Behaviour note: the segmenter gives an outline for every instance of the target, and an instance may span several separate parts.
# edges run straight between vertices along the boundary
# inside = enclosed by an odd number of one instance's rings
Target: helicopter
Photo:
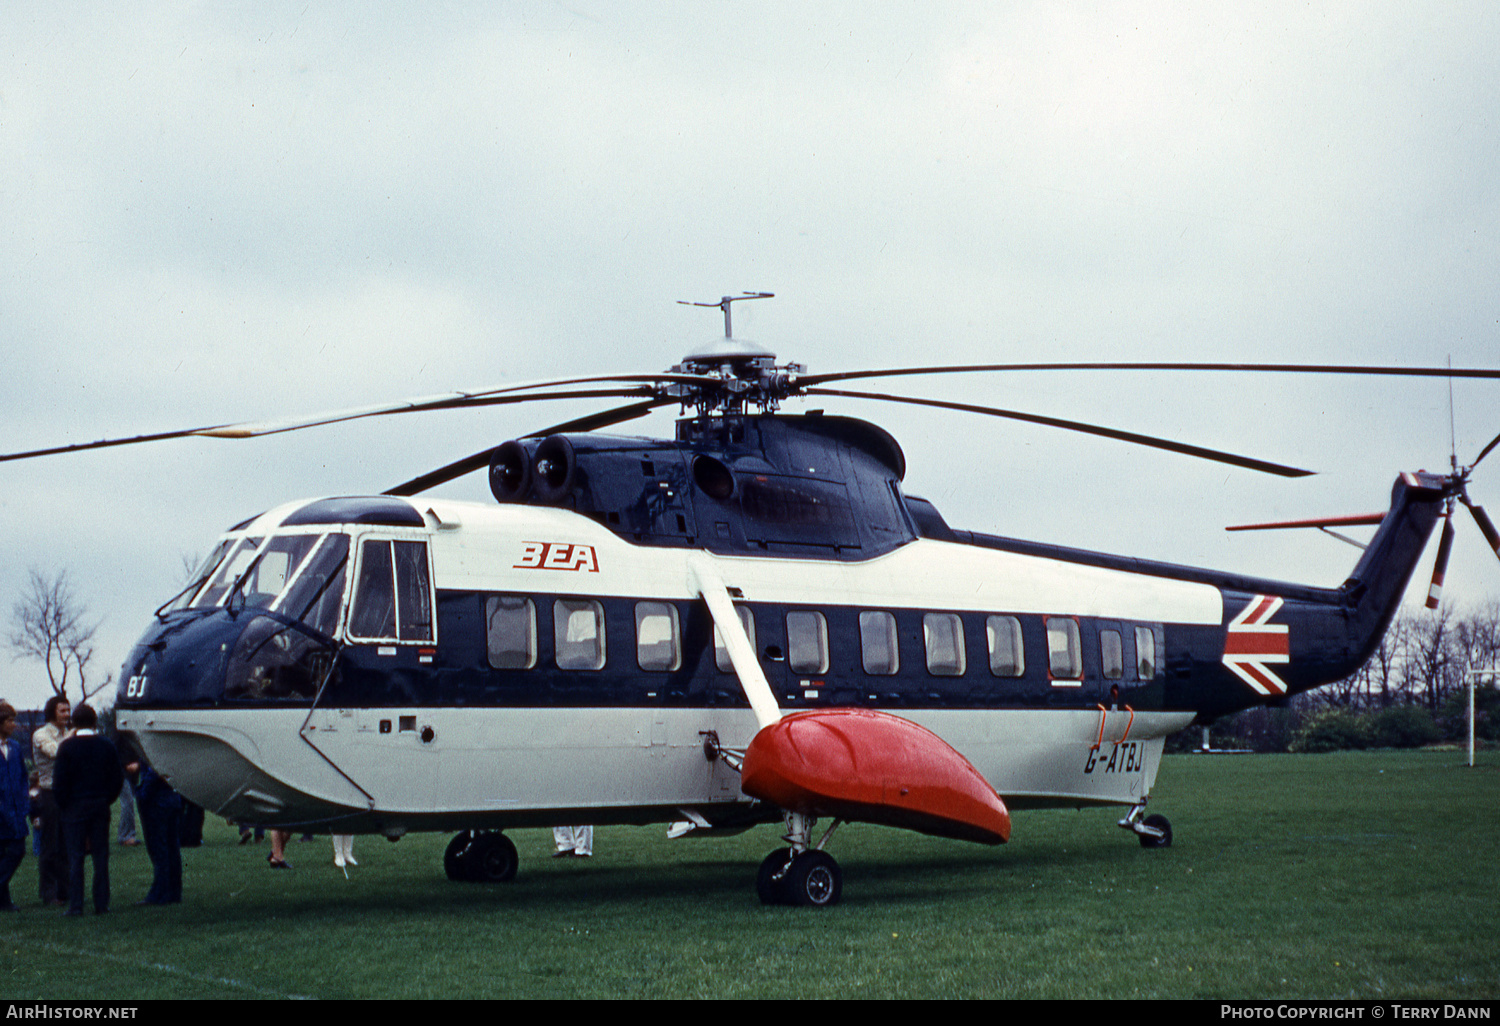
[[[1375,525],[1375,533],[1346,582],[1330,589],[1002,537],[951,527],[932,503],[902,491],[906,458],[897,440],[875,424],[846,416],[779,412],[790,397],[833,396],[911,403],[1058,427],[1291,478],[1310,471],[1150,436],[997,408],[828,386],[857,379],[1049,369],[1162,369],[1500,378],[1500,370],[1233,364],[994,364],[812,373],[732,334],[732,304],[772,296],[758,291],[690,305],[722,309],[725,333],[663,373],[587,376],[445,394],[289,420],[219,425],[10,454],[1,461],[179,437],[247,438],[383,414],[564,399],[625,398],[630,402],[509,440],[376,494],[293,500],[231,526],[181,592],[164,602],[121,669],[116,726],[183,795],[218,816],[280,828],[401,837],[412,831],[452,832],[443,868],[454,881],[507,882],[520,862],[507,830],[568,824],[673,824],[671,834],[711,838],[779,821],[785,841],[760,863],[755,886],[760,902],[824,908],[841,900],[844,873],[828,847],[841,824],[865,821],[993,846],[1010,839],[1013,812],[1048,807],[1120,806],[1119,825],[1150,849],[1172,844],[1171,822],[1147,808],[1167,736],[1190,725],[1314,688],[1353,673],[1381,640],[1439,518],[1445,521],[1436,580],[1445,572],[1456,504],[1465,504],[1499,556],[1500,535],[1466,486],[1500,435],[1470,465],[1398,475],[1384,513],[1249,527]],[[672,404],[683,411],[670,440],[600,433]],[[495,504],[424,497],[429,489],[483,469]]]

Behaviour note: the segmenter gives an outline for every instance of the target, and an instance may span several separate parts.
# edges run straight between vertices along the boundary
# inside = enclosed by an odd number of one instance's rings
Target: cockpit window
[[[267,543],[233,591],[242,598],[246,607],[269,608],[294,576],[319,539],[317,535],[296,534],[274,537]],[[231,600],[237,601],[231,594]]]
[[[195,606],[211,606],[219,604],[228,590],[249,566],[263,539],[259,537],[245,537],[238,540],[220,565],[212,580],[191,604]]]
[[[200,564],[187,585],[165,608],[172,610],[188,608],[193,604],[193,600],[213,573],[234,542],[231,538],[220,541],[210,555]]]
[[[407,642],[429,642],[433,640],[432,600],[426,543],[368,538],[362,543],[357,584],[349,624],[349,636],[369,640],[395,640]]]
[[[315,550],[275,606],[275,610],[300,621],[329,637],[336,633],[343,595],[350,540],[345,533],[321,536]]]

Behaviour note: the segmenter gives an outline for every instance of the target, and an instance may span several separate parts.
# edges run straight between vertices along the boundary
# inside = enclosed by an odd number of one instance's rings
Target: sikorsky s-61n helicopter
[[[292,421],[207,427],[6,456],[4,460],[187,435],[241,438],[385,413],[573,398],[626,397],[631,402],[503,443],[376,495],[293,501],[231,527],[187,587],[161,607],[121,672],[117,726],[181,792],[213,813],[242,821],[340,833],[455,832],[444,866],[454,880],[505,881],[517,872],[517,852],[504,829],[577,823],[663,823],[705,837],[781,820],[787,845],[766,856],[755,884],[762,902],[820,906],[839,901],[843,874],[826,847],[840,822],[874,822],[993,845],[1009,839],[1012,810],[1054,806],[1123,805],[1120,823],[1149,848],[1171,844],[1170,823],[1146,810],[1166,736],[1193,723],[1343,678],[1363,663],[1391,620],[1435,523],[1466,503],[1498,554],[1500,535],[1465,490],[1474,465],[1400,475],[1374,535],[1347,581],[1335,588],[1300,585],[1004,538],[950,527],[932,504],[903,492],[904,453],[884,429],[850,417],[777,413],[789,396],[839,396],[913,403],[1051,425],[1290,477],[1308,471],[1157,438],[994,408],[827,387],[858,378],[1076,368],[1295,372],[1500,378],[1500,370],[1208,364],[982,365],[811,373],[731,334],[732,303],[770,295],[749,293],[699,305],[722,308],[726,333],[665,373],[575,378],[415,400]],[[594,434],[670,404],[685,410],[672,440]],[[496,505],[415,497],[436,485],[485,468]]]

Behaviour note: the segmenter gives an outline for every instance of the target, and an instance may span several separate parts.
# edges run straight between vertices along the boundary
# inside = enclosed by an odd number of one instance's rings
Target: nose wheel
[[[449,879],[462,882],[495,883],[508,882],[515,877],[519,862],[518,853],[512,841],[501,832],[465,831],[455,836],[444,853],[444,870]]]

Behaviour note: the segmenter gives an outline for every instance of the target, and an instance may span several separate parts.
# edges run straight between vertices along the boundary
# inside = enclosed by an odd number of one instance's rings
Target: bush
[[[1364,726],[1369,747],[1394,748],[1415,748],[1435,743],[1442,738],[1442,731],[1426,708],[1413,705],[1397,705],[1366,716]]]
[[[1500,741],[1500,690],[1493,686],[1481,686],[1475,693],[1475,734],[1479,741]],[[1440,719],[1448,739],[1456,741],[1465,741],[1468,735],[1468,689],[1466,687],[1452,693],[1444,703]]]
[[[1328,710],[1310,716],[1295,733],[1289,751],[1314,753],[1366,747],[1366,731],[1359,718],[1350,713],[1340,710]]]

